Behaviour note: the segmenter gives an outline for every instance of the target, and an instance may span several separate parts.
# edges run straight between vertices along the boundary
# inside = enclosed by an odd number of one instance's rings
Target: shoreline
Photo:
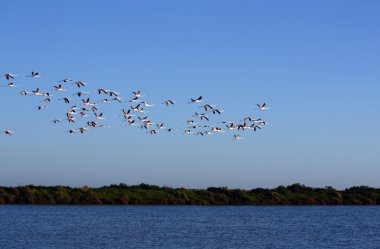
[[[312,188],[298,183],[287,186],[281,186],[271,189],[257,188],[249,190],[235,189],[229,189],[225,187],[210,187],[206,189],[193,189],[162,187],[144,184],[129,186],[125,184],[112,185],[96,188],[91,188],[86,186],[79,188],[75,188],[64,186],[36,186],[32,185],[13,187],[0,187],[0,205],[10,205],[14,204],[27,205],[170,205],[193,206],[191,205],[204,206],[241,206],[245,205],[260,206],[304,206],[308,205],[312,206],[341,205],[380,205],[380,189],[364,186],[353,187],[342,190],[337,190],[331,187],[319,188]]]

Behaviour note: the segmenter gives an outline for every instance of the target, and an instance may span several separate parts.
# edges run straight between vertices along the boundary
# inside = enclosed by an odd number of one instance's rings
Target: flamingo
[[[261,104],[257,104],[257,105],[260,111],[261,110],[266,110],[271,109],[271,107],[267,107],[266,104],[267,103],[262,103],[264,104],[259,105]]]
[[[191,99],[189,103],[188,101],[189,104],[194,103],[199,103],[203,102],[202,99],[204,97],[201,96],[196,99]]]
[[[6,135],[9,135],[10,136],[14,134],[15,133],[11,130],[6,130],[2,132]]]
[[[3,75],[7,80],[14,79],[15,76],[18,76],[10,73],[7,73]]]
[[[32,75],[27,75],[26,77],[38,78],[42,76],[38,73],[40,72],[36,72],[32,71],[31,74]]]
[[[166,106],[173,105],[175,104],[175,101],[173,100],[167,99],[169,100],[166,100],[162,103],[165,104]]]

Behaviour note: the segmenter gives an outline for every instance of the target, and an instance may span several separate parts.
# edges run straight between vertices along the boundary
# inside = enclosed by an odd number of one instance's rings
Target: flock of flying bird
[[[156,123],[152,122],[146,115],[146,109],[155,106],[151,102],[145,101],[144,96],[140,91],[132,92],[130,99],[125,100],[121,97],[119,92],[113,90],[102,88],[97,89],[97,94],[101,96],[101,100],[96,102],[92,101],[88,96],[91,92],[83,91],[87,84],[86,82],[79,80],[74,80],[65,78],[57,82],[50,91],[42,91],[38,88],[31,90],[23,90],[19,91],[19,95],[24,95],[37,96],[41,98],[40,103],[35,109],[42,110],[48,108],[48,104],[54,101],[61,101],[69,106],[62,118],[55,118],[51,121],[55,124],[63,122],[68,122],[78,128],[70,128],[67,132],[72,134],[75,133],[84,133],[91,128],[101,127],[105,128],[110,126],[101,123],[105,118],[100,110],[102,104],[114,102],[121,104],[128,103],[129,108],[121,108],[121,113],[124,121],[130,126],[136,126],[145,131],[149,134],[154,135],[163,130],[170,132],[178,131],[178,128],[167,128],[163,122]],[[199,98],[190,99],[189,104],[199,104],[198,108],[203,112],[196,111],[192,117],[184,123],[186,127],[182,133],[189,135],[205,136],[217,133],[223,133],[227,131],[236,131],[232,138],[237,141],[244,138],[238,133],[251,130],[255,132],[265,126],[267,122],[259,118],[253,118],[248,116],[237,122],[233,122],[227,121],[217,122],[217,125],[212,125],[213,116],[218,115],[222,115],[223,111],[219,109],[214,105],[205,102],[202,96],[197,97]],[[7,84],[1,86],[8,88],[15,88],[19,87],[13,82],[18,75],[7,73],[1,76],[7,80]],[[68,87],[73,84],[74,92],[63,97],[54,99],[52,98],[55,92],[68,93]],[[166,99],[161,103],[168,107],[175,105],[176,101],[172,99]],[[41,73],[33,71],[25,77],[37,78],[41,78]],[[258,110],[267,110],[272,108],[264,104],[257,104]],[[13,130],[5,130],[1,132],[6,135],[14,135]],[[77,124],[82,124],[79,128]],[[81,103],[74,105],[73,103]]]

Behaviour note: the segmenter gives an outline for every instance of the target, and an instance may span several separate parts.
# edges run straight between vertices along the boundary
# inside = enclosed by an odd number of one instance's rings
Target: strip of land
[[[252,190],[232,189],[225,187],[212,187],[205,189],[191,189],[162,187],[144,184],[129,186],[125,184],[120,184],[94,188],[86,187],[76,188],[64,186],[32,186],[34,185],[11,187],[0,187],[0,204],[18,204],[69,205],[99,205],[104,204],[127,205],[380,205],[380,189],[363,186],[353,187],[342,190],[337,190],[331,187],[319,188],[313,188],[300,184],[294,184],[287,186],[282,186],[272,189],[257,188]]]

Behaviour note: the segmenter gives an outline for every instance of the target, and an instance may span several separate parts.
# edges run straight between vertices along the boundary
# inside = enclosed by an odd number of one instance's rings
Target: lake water
[[[284,206],[266,207],[247,206],[116,206],[0,206],[0,248],[154,248],[310,248],[353,248],[357,249],[372,248],[380,248],[380,207],[374,206],[306,206],[300,207]]]

